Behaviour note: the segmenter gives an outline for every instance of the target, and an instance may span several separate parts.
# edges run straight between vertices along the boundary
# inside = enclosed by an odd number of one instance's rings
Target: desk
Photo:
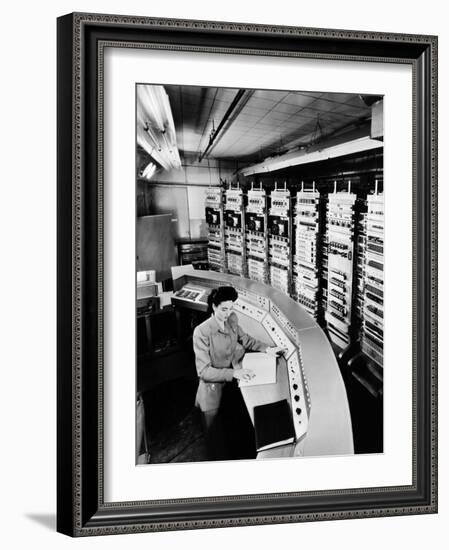
[[[241,388],[241,392],[251,419],[254,425],[254,407],[265,404],[275,402],[286,398],[290,403],[290,395],[288,382],[287,365],[284,358],[280,357],[277,359],[276,378],[276,384],[271,384]],[[293,456],[295,453],[296,444],[289,444],[259,452],[257,456],[258,459],[265,458],[284,457]]]
[[[268,301],[270,308],[282,313],[287,323],[285,329],[286,333],[299,349],[311,399],[311,404],[307,432],[297,443],[265,451],[259,453],[258,458],[285,456],[321,456],[354,454],[351,420],[345,386],[335,357],[330,344],[323,331],[303,307],[287,296],[267,285],[232,275],[207,271],[196,271],[174,281],[175,292],[187,285],[210,288],[223,285],[231,285],[244,292],[260,297],[260,303],[265,308]],[[286,398],[290,401],[289,378],[285,359],[279,357],[277,365],[277,384],[244,388],[240,389],[252,421],[254,406],[271,402]],[[270,345],[275,344],[260,322],[236,311],[242,329],[256,338]],[[189,307],[188,303],[174,299],[173,303],[178,306]],[[192,304],[196,308],[200,308],[202,304]]]

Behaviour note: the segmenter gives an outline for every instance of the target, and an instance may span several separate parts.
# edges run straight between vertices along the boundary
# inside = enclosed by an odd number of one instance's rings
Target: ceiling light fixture
[[[148,164],[143,171],[141,177],[145,179],[150,180],[155,173],[156,171],[156,166],[153,162],[149,162]]]
[[[137,142],[156,162],[166,170],[181,168],[181,161],[176,141],[176,132],[168,96],[163,86],[145,85],[139,85],[137,89]]]

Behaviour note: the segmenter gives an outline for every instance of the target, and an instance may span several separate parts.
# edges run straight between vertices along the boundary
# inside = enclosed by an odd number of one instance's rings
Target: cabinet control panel
[[[292,267],[292,256],[291,254],[292,244],[291,198],[289,189],[277,189],[277,184],[270,196],[270,205],[268,217],[268,254],[270,285],[286,294],[290,294]]]
[[[205,203],[205,214],[208,233],[208,247],[207,251],[209,268],[213,270],[223,272],[225,268],[224,239],[224,229],[223,192],[220,187],[211,187],[206,190]]]
[[[365,279],[363,301],[364,314],[362,328],[362,351],[379,366],[383,367],[383,335],[384,313],[384,262],[383,258],[384,234],[384,194],[375,192],[367,197],[366,231],[365,266]]]
[[[290,395],[291,399],[292,415],[295,433],[297,443],[307,432],[309,415],[310,417],[311,401],[310,396],[300,357],[296,350],[287,361],[287,367],[288,371]]]
[[[184,286],[180,289],[175,292],[172,298],[172,303],[176,305],[180,305],[199,304],[204,307],[200,308],[202,309],[207,310],[207,299],[211,289],[189,284]]]
[[[264,283],[268,283],[268,244],[267,221],[267,199],[266,192],[262,189],[255,189],[251,188],[247,194],[247,203],[245,213],[246,251],[248,277],[253,280],[259,281]]]
[[[234,310],[241,313],[245,314],[259,323],[261,323],[267,314],[267,312],[260,308],[240,298],[238,298],[234,304]]]
[[[275,321],[271,315],[268,315],[263,319],[262,324],[266,331],[275,343],[276,346],[283,348],[287,350],[284,355],[286,359],[296,350],[295,346],[286,335],[279,324]]]
[[[350,187],[350,182],[348,191],[331,193],[328,200],[327,219],[328,263],[327,307],[325,317],[330,338],[341,348],[345,348],[351,341],[354,256],[355,210],[357,196],[349,191]]]
[[[245,233],[243,224],[244,210],[244,197],[242,189],[238,188],[228,188],[225,192],[224,221],[225,231],[224,229],[225,240],[224,244],[227,270],[229,273],[241,276],[245,276],[246,272],[245,251]]]
[[[320,290],[319,269],[320,237],[320,208],[320,195],[314,188],[307,191],[303,189],[297,192],[294,216],[294,235],[293,282],[293,292],[297,301],[316,319],[319,311]]]

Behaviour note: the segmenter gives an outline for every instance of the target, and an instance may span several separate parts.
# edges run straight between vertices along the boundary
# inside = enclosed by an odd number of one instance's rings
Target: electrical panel
[[[252,187],[247,194],[247,202],[245,214],[246,247],[247,269],[248,277],[253,280],[265,283],[268,283],[269,278],[268,273],[268,245],[267,222],[268,218],[267,213],[267,199],[266,192],[262,188],[256,189]]]
[[[182,288],[174,293],[171,301],[176,305],[183,304],[184,302],[189,303],[196,303],[203,304],[207,307],[207,300],[209,292],[209,289],[205,289],[204,287],[192,284],[190,285],[186,285]]]
[[[322,234],[320,247],[321,253],[321,264],[319,276],[320,276],[320,290],[321,298],[319,302],[319,313],[325,312],[327,309],[327,300],[328,278],[328,239],[327,224],[322,224]],[[319,315],[319,319],[321,320],[321,315]]]
[[[268,217],[268,253],[270,283],[272,287],[290,295],[291,287],[292,265],[292,232],[291,199],[290,192],[286,187],[283,189],[278,189],[275,183],[275,189],[271,192],[270,199],[271,199]]]
[[[241,187],[234,188],[230,187],[225,192],[224,220],[225,232],[225,252],[227,271],[232,274],[242,276],[246,276],[246,262],[245,239],[244,216],[244,196]]]
[[[350,181],[348,192],[336,192],[336,183],[333,193],[329,194],[327,209],[328,266],[327,308],[325,314],[325,318],[330,338],[339,348],[345,348],[351,343],[352,333],[352,308],[353,286],[354,242],[356,194],[350,192]]]
[[[379,366],[383,367],[383,327],[384,309],[383,305],[384,263],[384,198],[383,193],[377,193],[377,188],[374,193],[367,196],[366,232],[365,273],[362,345],[362,351]]]
[[[361,209],[358,216],[355,246],[355,282],[354,305],[353,311],[354,325],[354,339],[361,340],[363,329],[364,290],[366,279],[366,272],[365,268],[366,262],[366,243],[367,239],[366,232],[366,201],[361,201]]]
[[[234,303],[234,310],[237,312],[242,313],[261,323],[267,312],[263,309],[262,309],[247,301],[243,300],[239,297]]]
[[[311,400],[308,386],[299,352],[294,352],[287,361],[287,369],[289,380],[289,384],[293,422],[295,433],[296,442],[300,441],[306,434],[307,432],[311,408]]]
[[[274,319],[282,328],[288,337],[299,347],[300,339],[299,334],[295,326],[282,312],[275,304],[271,302],[270,313]]]
[[[226,266],[225,262],[224,245],[224,221],[223,198],[223,190],[219,187],[212,187],[207,189],[206,193],[205,208],[206,222],[208,230],[208,244],[207,253],[209,269],[221,272],[225,271]]]
[[[267,297],[260,294],[256,294],[247,290],[247,289],[239,285],[235,285],[235,289],[236,289],[240,298],[246,302],[250,303],[254,305],[259,308],[263,309],[265,311],[270,311],[270,301]]]
[[[280,189],[276,183],[270,195],[261,186],[244,191],[238,186],[232,186],[224,191],[219,187],[208,188],[206,195],[206,220],[208,231],[208,260],[210,269],[233,274],[267,284],[293,298],[313,316],[326,329],[331,341],[343,349],[359,340],[364,354],[379,365],[382,365],[383,347],[383,195],[376,192],[370,194],[350,192],[350,181],[348,191],[337,191],[335,182],[334,191],[322,196],[314,184],[307,189],[302,185],[293,199],[286,184]]]
[[[266,315],[262,322],[262,324],[267,332],[278,347],[286,349],[285,356],[287,359],[295,349],[295,345],[289,339],[282,328],[271,315]]]
[[[293,279],[293,293],[297,301],[317,320],[319,312],[320,286],[319,272],[320,266],[319,260],[320,256],[320,194],[315,189],[315,184],[312,189],[307,191],[303,189],[297,192],[294,216],[294,236]]]

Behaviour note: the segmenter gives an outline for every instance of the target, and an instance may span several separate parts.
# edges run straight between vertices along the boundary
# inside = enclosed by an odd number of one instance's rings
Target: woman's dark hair
[[[238,297],[238,294],[234,287],[230,286],[222,286],[212,290],[208,297],[208,314],[212,314],[213,310],[212,305],[218,306],[221,303],[227,301],[236,301]]]

